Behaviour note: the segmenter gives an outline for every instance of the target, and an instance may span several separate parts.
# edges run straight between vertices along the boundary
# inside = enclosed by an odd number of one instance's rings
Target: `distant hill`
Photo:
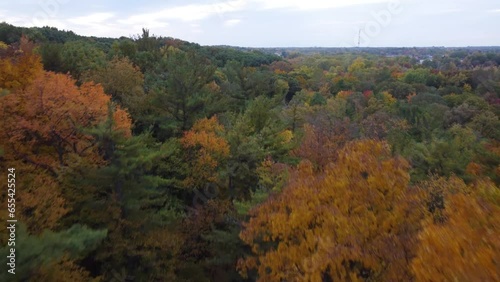
[[[452,53],[460,53],[464,56],[474,52],[500,53],[500,46],[482,46],[460,47],[285,47],[263,48],[255,48],[224,45],[206,46],[212,52],[223,49],[232,49],[242,51],[256,51],[283,57],[287,57],[292,54],[315,55],[331,55],[349,53],[359,53],[388,56],[413,56],[417,57],[441,55]],[[20,37],[24,34],[32,40],[38,43],[48,42],[57,43],[64,43],[68,41],[79,40],[86,40],[110,47],[114,41],[128,38],[124,37],[116,38],[88,36],[82,36],[68,30],[60,30],[54,27],[17,27],[2,21],[0,24],[0,41],[8,44],[19,41]],[[198,44],[170,37],[155,37],[161,40],[177,41],[177,45],[200,47]]]

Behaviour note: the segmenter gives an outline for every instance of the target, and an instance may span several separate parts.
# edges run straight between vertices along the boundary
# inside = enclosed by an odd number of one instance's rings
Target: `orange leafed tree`
[[[3,116],[3,126],[4,132],[2,138],[9,144],[6,151],[15,159],[21,160],[47,170],[53,173],[57,173],[58,168],[68,165],[69,155],[87,156],[95,159],[99,158],[94,149],[94,140],[82,132],[82,128],[94,126],[106,119],[110,100],[109,96],[105,95],[101,86],[92,84],[85,84],[80,87],[75,86],[75,81],[66,75],[44,72],[25,89],[13,93],[2,98],[4,107]],[[125,134],[130,135],[130,121],[124,111],[118,109],[114,114],[116,129],[123,129]]]
[[[82,128],[95,126],[105,120],[108,114],[108,106],[111,100],[103,91],[102,87],[94,84],[84,84],[80,87],[75,86],[75,81],[66,75],[41,71],[32,81],[20,88],[12,90],[10,94],[0,97],[0,104],[2,104],[0,141],[3,145],[4,157],[8,165],[16,168],[19,173],[23,175],[21,179],[23,189],[19,189],[18,196],[20,212],[18,214],[29,227],[31,232],[37,233],[46,228],[50,229],[56,227],[60,218],[70,210],[61,193],[60,175],[65,168],[76,164],[84,159],[88,163],[96,165],[104,162],[97,149],[96,140],[82,132]],[[123,130],[123,134],[130,135],[130,129],[131,123],[126,112],[118,109],[114,112],[115,130]],[[31,63],[33,69],[38,68],[39,61]]]
[[[412,261],[412,268],[417,281],[500,281],[500,195],[499,188],[489,181],[480,180],[474,185],[469,187],[460,179],[453,177],[449,180],[441,179],[434,179],[428,186],[432,188],[439,187],[444,198],[442,220],[436,222],[435,217],[430,215],[425,222],[424,228],[419,236],[420,240],[416,258]]]
[[[229,154],[229,145],[225,139],[221,136],[224,130],[223,126],[219,124],[218,120],[215,116],[209,119],[206,118],[198,120],[194,125],[191,130],[187,131],[181,139],[181,144],[186,150],[185,156],[190,164],[190,170],[187,177],[184,181],[184,187],[197,188],[202,187],[208,183],[218,183],[219,179],[217,169],[220,164]]]
[[[349,144],[339,151],[337,160],[326,167],[323,173],[315,174],[312,164],[308,161],[302,162],[286,187],[280,195],[272,197],[266,202],[250,212],[251,218],[240,235],[241,239],[250,246],[254,255],[239,261],[238,268],[243,275],[247,275],[249,271],[256,271],[260,281],[323,281],[328,278],[334,281],[357,281],[367,279],[386,281],[411,281],[411,273],[408,262],[413,256],[413,246],[422,214],[419,210],[419,195],[408,190],[408,163],[403,159],[391,157],[389,148],[386,143],[372,141],[358,141]]]

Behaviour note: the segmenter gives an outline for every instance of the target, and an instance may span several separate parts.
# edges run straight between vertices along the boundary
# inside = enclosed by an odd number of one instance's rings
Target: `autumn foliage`
[[[499,221],[500,217],[500,196],[498,188],[489,181],[480,181],[468,187],[461,179],[453,178],[448,181],[443,179],[436,179],[426,185],[434,188],[441,187],[444,204],[440,222],[436,222],[435,216],[429,215],[424,224],[424,228],[419,235],[420,240],[416,256],[411,265],[417,281],[500,281],[499,267],[500,255]]]
[[[28,85],[39,74],[43,71],[43,67],[38,55],[33,54],[34,44],[25,37],[22,37],[19,43],[5,48],[0,48],[0,89],[8,89],[13,90]]]
[[[406,280],[411,277],[410,270],[404,262],[412,257],[406,241],[411,240],[405,233],[407,221],[412,220],[414,216],[408,217],[410,202],[416,199],[408,191],[408,163],[402,159],[391,157],[387,144],[373,141],[360,141],[347,144],[339,153],[338,159],[327,167],[324,172],[316,176],[309,161],[302,162],[298,167],[294,178],[280,195],[274,197],[251,212],[251,218],[240,235],[243,240],[251,246],[254,255],[240,262],[240,269],[244,275],[250,270],[257,269],[260,281],[320,281],[325,277],[340,281],[349,280],[355,281],[364,279],[397,280]]]
[[[19,28],[0,22],[0,171],[16,174],[15,189],[2,189],[0,203],[15,203],[17,275],[13,279],[7,271],[0,272],[0,281],[395,281],[500,281],[500,53],[493,47],[462,50],[442,48],[366,48],[329,50],[312,48],[313,57],[291,50],[251,50],[218,46],[202,46],[175,39],[152,36],[146,28],[134,38],[90,38],[51,28]],[[0,253],[10,252],[8,229],[0,229]],[[0,208],[0,218],[5,221],[10,211]]]
[[[217,183],[220,181],[216,170],[221,163],[229,154],[229,146],[226,140],[221,136],[225,128],[218,122],[217,117],[208,118],[202,119],[196,122],[190,130],[186,132],[180,141],[186,151],[186,155],[191,163],[190,173],[184,181],[184,186],[192,189],[201,187],[207,183]]]
[[[61,194],[61,186],[58,178],[65,168],[83,159],[87,162],[96,165],[105,163],[97,150],[96,141],[90,136],[84,133],[83,129],[95,126],[107,119],[110,97],[103,92],[102,86],[86,83],[79,87],[75,85],[75,81],[66,75],[42,71],[39,58],[23,48],[21,57],[16,59],[5,58],[0,61],[3,66],[8,66],[13,75],[8,80],[16,84],[3,83],[11,90],[10,94],[0,97],[2,107],[0,140],[4,147],[4,158],[10,166],[15,167],[24,175],[22,179],[24,188],[19,193],[21,216],[30,226],[32,232],[39,232],[45,228],[52,228],[58,225],[58,220],[70,210]],[[126,112],[119,109],[114,112],[115,130],[121,130],[126,135],[130,135],[131,123]],[[17,73],[23,76],[24,80],[19,80],[13,77]],[[22,46],[29,43],[20,42]]]

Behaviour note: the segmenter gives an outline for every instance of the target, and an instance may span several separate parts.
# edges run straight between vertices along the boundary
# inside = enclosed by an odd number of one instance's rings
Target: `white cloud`
[[[114,17],[114,13],[95,13],[85,16],[77,17],[68,19],[69,22],[80,25],[90,25],[102,23]]]
[[[1,20],[4,21],[15,26],[29,27],[38,26],[47,26],[56,27],[60,29],[69,29],[68,25],[62,20],[55,19],[47,17],[48,18],[39,17],[41,18],[19,15],[21,16],[12,15],[14,16],[6,16],[2,15],[3,19]],[[6,14],[9,15],[9,13]]]
[[[230,20],[226,20],[224,23],[225,26],[230,27],[234,26],[240,23],[241,21],[241,19],[228,19]]]
[[[191,23],[190,26],[191,27],[190,32],[193,33],[198,34],[196,33],[201,33],[203,32],[202,27],[199,23],[193,22],[195,23]]]
[[[500,13],[500,9],[496,9],[492,10],[490,10],[487,12],[494,13]]]
[[[137,24],[148,24],[151,22],[163,22],[169,20],[178,20],[188,22],[196,22],[217,15],[221,15],[225,13],[239,11],[243,10],[247,3],[245,0],[234,0],[232,1],[221,2],[210,4],[193,4],[181,6],[176,6],[162,9],[156,12],[146,13],[131,16],[121,21],[122,23]]]
[[[115,36],[131,35],[129,31],[133,30],[137,31],[141,29],[142,26],[138,26],[124,25],[116,21],[116,17],[114,13],[108,12],[100,12],[96,13],[93,13],[83,16],[68,18],[64,20],[67,23],[71,24],[71,29],[75,32],[82,35],[93,36],[101,36],[105,37],[110,36],[114,37]],[[160,23],[162,24],[151,25],[151,27],[164,27],[167,25],[164,23]]]
[[[463,9],[446,9],[442,10],[433,10],[427,11],[426,15],[441,15],[457,13],[464,11]]]
[[[264,0],[252,0],[260,4],[262,8],[267,9],[272,9],[287,8],[295,10],[316,10],[336,8],[358,5],[380,3],[391,2],[388,0],[306,0],[308,1],[300,0],[276,0],[272,1]]]

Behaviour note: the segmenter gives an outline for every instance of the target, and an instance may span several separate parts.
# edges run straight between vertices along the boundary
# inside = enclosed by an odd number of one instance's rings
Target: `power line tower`
[[[361,33],[361,28],[359,29],[358,38],[358,47],[357,45],[358,49],[360,47]]]

